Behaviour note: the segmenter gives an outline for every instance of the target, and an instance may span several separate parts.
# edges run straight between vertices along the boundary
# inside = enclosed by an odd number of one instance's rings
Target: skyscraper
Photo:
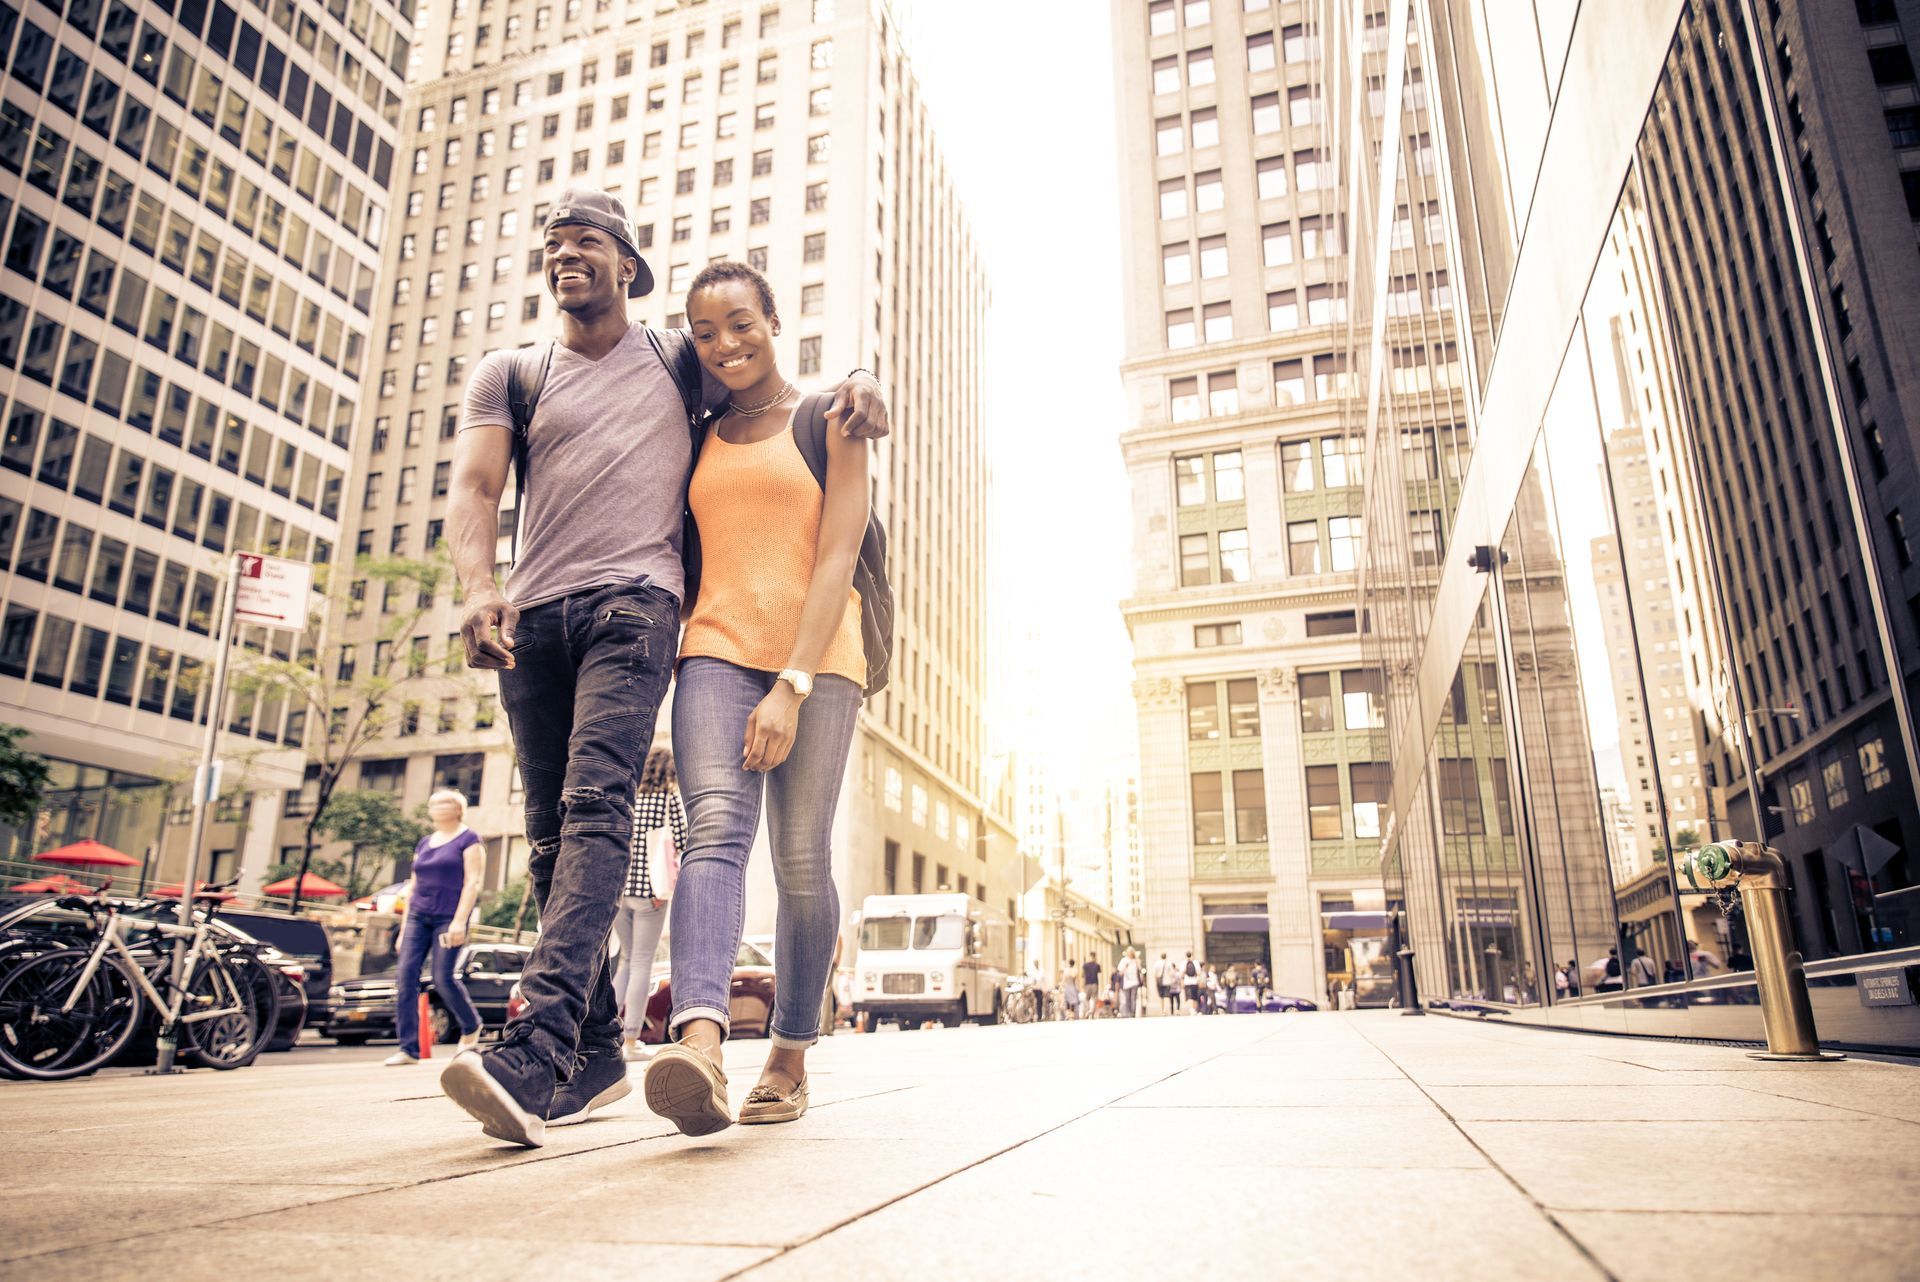
[[[987,282],[983,264],[887,7],[878,3],[731,3],[712,4],[596,6],[503,15],[459,2],[427,23],[417,82],[410,90],[382,304],[383,343],[350,523],[359,548],[422,557],[439,539],[462,381],[485,352],[552,337],[559,323],[540,271],[541,230],[551,201],[568,185],[603,187],[625,200],[659,285],[632,313],[651,324],[679,325],[690,278],[712,258],[740,259],[766,272],[781,309],[781,365],[802,388],[828,388],[856,365],[879,373],[895,430],[875,448],[874,505],[887,524],[897,623],[891,680],[862,716],[843,791],[834,846],[844,906],[850,913],[864,893],[952,888],[1003,904],[1015,894],[1009,799],[989,800],[984,723],[986,670],[985,517],[988,484],[981,391]],[[409,733],[383,736],[358,767],[363,786],[391,788],[411,808],[434,786],[457,785],[478,803],[469,821],[490,840],[489,885],[515,877],[526,862],[518,780],[490,689],[453,682],[417,695],[423,714]],[[460,608],[443,592],[418,630],[430,655],[455,644]],[[772,929],[772,884],[754,882],[749,930]],[[370,607],[350,646],[370,647],[381,616]]]
[[[1445,551],[1416,594],[1394,486],[1399,406],[1389,397],[1367,423],[1369,535],[1364,601],[1380,632],[1368,651],[1389,682],[1393,833],[1383,850],[1390,909],[1405,926],[1424,998],[1494,1004],[1516,1018],[1619,1031],[1757,1037],[1745,924],[1676,877],[1671,855],[1703,839],[1763,840],[1788,862],[1795,942],[1831,981],[1812,996],[1823,1034],[1859,1044],[1920,1045],[1912,1007],[1863,1007],[1850,977],[1915,940],[1914,696],[1920,677],[1920,583],[1907,532],[1920,484],[1919,384],[1907,353],[1920,349],[1912,38],[1920,13],[1891,0],[1842,8],[1749,0],[1664,1],[1528,13],[1411,2],[1386,6],[1382,121],[1353,139],[1349,167],[1377,190],[1431,178],[1445,214],[1443,250],[1462,278],[1448,309],[1465,343],[1460,500],[1441,525]],[[1457,803],[1467,773],[1499,786],[1517,811],[1511,858],[1488,851]],[[1469,753],[1447,729],[1446,689],[1480,669],[1492,700],[1466,706],[1476,747]],[[1362,388],[1387,377],[1385,353],[1362,323],[1351,354]],[[1370,203],[1354,202],[1356,250],[1390,239]],[[1378,335],[1390,295],[1365,299]]]
[[[1362,1000],[1385,999],[1374,977],[1381,918],[1377,862],[1386,751],[1378,683],[1361,662],[1355,574],[1360,556],[1361,475],[1347,426],[1347,262],[1339,156],[1332,143],[1344,127],[1324,91],[1340,67],[1323,56],[1321,5],[1188,0],[1112,3],[1122,174],[1128,423],[1120,441],[1133,488],[1135,585],[1122,610],[1134,641],[1140,745],[1139,807],[1144,914],[1135,931],[1153,953],[1189,950],[1222,966],[1268,962],[1280,990],[1309,997],[1357,982]]]
[[[0,46],[10,53],[0,124],[0,360],[6,431],[0,486],[0,703],[54,768],[50,791],[30,833],[7,832],[6,858],[93,836],[145,860],[141,878],[181,876],[187,777],[202,731],[216,614],[230,552],[264,550],[330,567],[342,558],[342,497],[369,368],[368,344],[412,32],[412,6],[383,0],[236,6],[200,0],[164,5],[82,0],[58,20],[38,8],[0,13]],[[282,789],[298,786],[303,744],[317,731],[301,709],[258,695],[231,700],[222,798],[211,842],[214,875],[260,874],[271,858]],[[244,631],[242,644],[284,657],[295,653],[286,635]]]

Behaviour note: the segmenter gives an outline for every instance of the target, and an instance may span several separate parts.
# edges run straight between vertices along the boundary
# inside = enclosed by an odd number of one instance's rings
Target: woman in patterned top
[[[621,1004],[624,1057],[631,1062],[648,1056],[640,1041],[651,984],[652,963],[668,914],[668,905],[677,873],[678,855],[686,843],[687,824],[670,748],[653,748],[637,782],[633,810],[633,833],[627,882],[613,926],[620,953],[613,985]],[[671,842],[653,836],[664,829]]]

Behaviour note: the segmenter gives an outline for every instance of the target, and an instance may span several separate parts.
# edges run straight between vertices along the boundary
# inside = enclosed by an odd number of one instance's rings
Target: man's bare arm
[[[500,503],[511,461],[512,429],[503,426],[478,426],[458,432],[451,472],[447,537],[455,571],[462,588],[466,610],[461,629],[469,666],[487,669],[512,668],[512,639],[519,612],[506,600],[494,575]]]

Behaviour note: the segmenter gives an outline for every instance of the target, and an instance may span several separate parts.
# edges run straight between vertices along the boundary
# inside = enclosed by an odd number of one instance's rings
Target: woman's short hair
[[[650,750],[642,770],[638,787],[643,791],[653,792],[669,790],[677,785],[677,777],[671,748],[657,747]]]
[[[750,265],[734,260],[720,260],[710,264],[697,274],[687,292],[688,304],[702,290],[729,281],[745,282],[756,291],[764,314],[770,321],[778,315],[772,290],[764,275]]]
[[[468,805],[467,800],[463,794],[455,789],[448,788],[434,791],[427,800],[428,808],[440,801],[451,801],[457,805],[463,814]]]

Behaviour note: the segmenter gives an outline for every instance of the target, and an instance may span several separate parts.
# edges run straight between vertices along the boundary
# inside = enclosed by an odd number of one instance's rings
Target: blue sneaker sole
[[[569,1126],[587,1120],[592,1113],[629,1095],[633,1089],[630,1079],[623,1076],[598,1093],[582,1107],[572,1112],[546,1119],[546,1127]]]
[[[470,1050],[458,1054],[441,1074],[440,1082],[443,1092],[469,1114],[482,1123],[483,1132],[490,1137],[528,1147],[541,1147],[544,1142],[545,1119],[522,1108],[506,1088],[486,1071],[480,1053]]]

